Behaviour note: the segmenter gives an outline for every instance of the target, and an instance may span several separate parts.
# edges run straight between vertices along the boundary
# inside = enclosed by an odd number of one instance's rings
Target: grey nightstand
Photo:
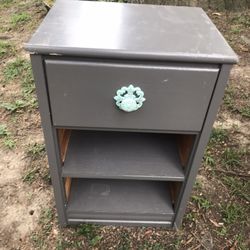
[[[162,6],[60,0],[56,3],[25,47],[30,52],[46,145],[59,220],[62,225],[84,222],[141,225],[160,225],[175,227],[180,225],[185,209],[210,133],[232,65],[237,62],[237,57],[202,9],[198,8]]]

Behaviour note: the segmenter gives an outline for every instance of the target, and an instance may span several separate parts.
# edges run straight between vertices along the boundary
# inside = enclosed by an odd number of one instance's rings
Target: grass
[[[138,250],[146,250],[144,249],[151,250],[165,250],[166,248],[166,246],[162,245],[164,244],[158,243],[147,242],[143,243],[140,247],[139,245]],[[132,249],[130,248],[125,248],[128,249]]]
[[[231,87],[228,87],[226,90],[224,97],[224,103],[227,109],[232,112],[235,113],[239,113],[242,117],[249,118],[250,116],[250,108],[249,104],[241,105],[238,104],[237,99],[237,98],[239,99],[240,98],[236,96],[237,93],[235,89]],[[249,98],[247,94],[245,92],[244,95],[240,97],[241,100],[245,99],[248,100]]]
[[[8,130],[6,125],[2,124],[0,124],[0,138],[3,138],[3,142],[4,146],[10,149],[13,149],[14,148],[16,144],[14,140],[13,140],[9,131]]]
[[[18,112],[22,110],[26,107],[27,107],[28,104],[23,100],[17,99],[19,100],[17,100],[12,103],[3,103],[2,102],[1,107],[5,109],[9,112],[11,113]]]
[[[5,41],[0,40],[0,59],[4,59],[3,58],[10,55],[13,49],[10,43]]]
[[[77,229],[77,235],[83,235],[87,240],[90,246],[94,247],[95,246],[101,241],[102,237],[97,234],[97,230],[99,227],[92,224],[81,224]]]
[[[17,100],[12,103],[3,103],[1,106],[11,113],[22,110],[23,109],[27,107],[32,108],[37,108],[38,106],[37,99],[34,94],[35,87],[33,78],[32,73],[31,65],[29,61],[21,58],[17,58],[16,60],[7,64],[3,71],[3,72],[5,83],[9,83],[15,80],[21,80],[22,98],[22,99]]]
[[[228,204],[226,204],[222,205],[220,209],[223,220],[226,225],[231,225],[235,223],[241,224],[245,222],[246,218],[246,215],[245,210],[240,204],[230,203]]]
[[[223,142],[227,140],[228,138],[228,131],[226,129],[218,128],[213,128],[211,133],[209,142],[210,144]]]
[[[8,129],[7,131],[7,126],[3,124],[0,124],[0,138],[3,137],[10,135],[9,134]]]
[[[7,83],[17,78],[22,79],[26,71],[30,70],[30,64],[27,60],[20,58],[18,58],[13,61],[8,63],[5,67],[3,71],[3,73],[5,80]]]
[[[13,149],[16,145],[15,139],[14,141],[12,138],[8,137],[6,137],[3,142],[5,146],[6,147],[10,149]]]
[[[20,13],[19,13],[12,15],[11,20],[11,24],[13,28],[17,28],[17,27],[26,23],[31,19],[31,17],[28,13],[24,12]]]
[[[131,241],[129,235],[129,233],[125,231],[125,233],[123,230],[119,236],[119,243],[117,247],[118,250],[124,250],[131,249]]]
[[[39,172],[39,169],[37,168],[35,168],[29,171],[28,172],[23,178],[23,181],[28,183],[31,184],[38,178],[36,177]]]
[[[211,202],[207,199],[205,197],[199,196],[194,196],[196,195],[192,196],[192,200],[196,203],[199,209],[202,209],[207,210],[211,208],[212,206]]]
[[[27,152],[28,156],[31,156],[33,158],[37,158],[41,156],[45,153],[45,146],[44,144],[34,143],[32,145],[31,143],[28,147]]]
[[[41,212],[39,220],[39,224],[41,228],[41,230],[39,233],[35,233],[31,234],[31,240],[34,246],[38,249],[46,249],[47,247],[48,242],[47,241],[47,237],[50,233],[52,229],[54,217],[54,211],[50,208],[46,208],[41,211]]]
[[[14,4],[15,0],[0,0],[0,9],[10,7],[12,4],[13,6],[13,2]]]
[[[209,166],[214,167],[216,162],[215,163],[215,159],[210,151],[210,150],[208,147],[205,153],[203,159],[203,163],[204,161],[205,165]]]
[[[244,106],[246,107],[242,107],[239,112],[240,112],[243,117],[250,118],[250,106]]]
[[[221,157],[222,161],[222,164],[227,167],[231,167],[240,166],[241,164],[242,157],[244,153],[242,150],[243,149],[226,148],[226,149],[223,153]]]
[[[229,187],[231,193],[236,196],[244,199],[249,202],[250,202],[250,181],[245,180],[237,177],[225,176],[223,177],[222,178],[222,182],[228,187]]]

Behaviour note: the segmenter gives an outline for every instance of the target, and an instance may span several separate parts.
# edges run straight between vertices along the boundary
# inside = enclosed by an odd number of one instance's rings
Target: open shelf
[[[72,179],[72,183],[67,208],[67,213],[69,220],[138,220],[155,221],[159,220],[168,221],[172,220],[174,213],[167,182],[123,180],[97,179],[80,179]]]
[[[184,172],[181,158],[179,154],[178,141],[178,136],[170,134],[146,133],[113,132],[101,131],[88,131],[72,130],[68,145],[62,172],[62,177],[83,178],[99,178],[122,179],[153,180],[184,181]]]

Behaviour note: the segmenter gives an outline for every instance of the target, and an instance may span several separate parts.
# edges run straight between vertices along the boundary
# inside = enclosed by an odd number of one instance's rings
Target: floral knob
[[[128,87],[123,86],[121,89],[117,90],[116,96],[114,98],[116,102],[116,105],[122,110],[126,112],[130,112],[135,111],[141,107],[142,107],[143,103],[146,99],[144,97],[144,92],[138,87],[134,87],[133,85],[129,85]]]

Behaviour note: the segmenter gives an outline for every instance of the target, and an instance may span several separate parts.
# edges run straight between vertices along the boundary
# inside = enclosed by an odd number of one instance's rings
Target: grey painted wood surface
[[[237,62],[237,57],[201,9],[130,5],[120,4],[88,3],[60,0],[52,10],[26,47],[32,53],[40,53],[32,56],[32,65],[35,78],[38,97],[56,202],[61,225],[84,222],[114,223],[176,226],[180,225],[203,154],[219,104],[222,98],[228,76],[232,63]],[[56,132],[57,126],[65,128],[87,129],[132,130],[139,132],[188,133],[195,131],[198,135],[185,172],[181,190],[179,191],[174,213],[169,191],[168,182],[143,180],[110,180],[111,174],[107,172],[106,179],[92,179],[80,178],[81,173],[73,180],[68,204],[65,195],[64,178],[67,174],[63,173]],[[170,144],[166,144],[166,156],[162,153],[165,135],[155,134],[151,141],[144,141],[149,135],[139,134],[139,144],[134,143],[132,149],[127,149],[129,142],[123,143],[121,149],[126,152],[123,159],[121,150],[117,155],[110,170],[115,177],[123,173],[114,173],[115,165],[122,157],[123,171],[127,167],[125,162],[133,162],[138,156],[132,150],[145,154],[141,161],[152,166],[147,169],[134,168],[130,177],[147,170],[163,170],[171,161],[176,167],[177,157],[174,147],[169,150]],[[99,136],[93,140],[80,141],[78,137],[71,140],[65,166],[79,166],[83,163],[79,158],[80,153],[75,145],[91,146],[93,150],[99,150],[92,162],[95,169],[95,162],[109,160],[112,154],[119,150],[107,139],[108,146],[104,149],[105,137]],[[116,108],[113,97],[118,88],[131,83],[140,87],[145,91],[146,101],[142,109],[128,115]],[[180,168],[170,167],[169,171],[161,174],[173,179],[179,175]],[[93,153],[89,147],[83,150],[90,164]],[[95,172],[89,163],[89,174]],[[95,171],[100,170],[105,163],[101,163]],[[153,163],[158,161],[159,165],[154,168]],[[133,135],[129,134],[127,141]],[[60,54],[70,55],[64,57]],[[143,148],[137,148],[142,144]]]
[[[72,131],[68,150],[62,171],[63,176],[68,176],[78,178],[102,178],[125,179],[169,180],[184,181],[184,173],[179,158],[175,135],[160,134],[140,133],[112,132],[84,131]]]
[[[172,60],[177,60],[197,62],[222,62],[233,63],[237,61],[237,57],[215,26],[211,21],[203,10],[199,8],[179,7],[147,5],[136,5],[117,3],[94,2],[78,1],[67,1],[57,1],[55,5],[50,11],[39,28],[25,47],[31,52],[46,54],[54,54],[71,55],[95,57],[111,57],[145,59]]]
[[[214,67],[206,68],[201,66],[193,67],[181,64],[172,66],[167,64],[166,65],[148,64],[130,62],[124,63],[121,61],[105,62],[75,61],[63,59],[61,60],[46,60],[46,69],[53,122],[54,126],[62,126],[121,129],[157,130],[188,131],[200,131],[207,109],[218,73],[219,69]],[[116,95],[116,91],[122,87],[131,84],[139,87],[144,91],[146,100],[141,108],[135,112],[127,113],[116,107],[113,97]]]
[[[79,219],[83,218],[100,219],[136,220],[140,221],[141,220],[171,220],[174,214],[168,190],[168,184],[164,182],[142,181],[109,180],[81,179],[74,179],[73,181],[67,209],[67,213],[70,219],[75,218]]]

